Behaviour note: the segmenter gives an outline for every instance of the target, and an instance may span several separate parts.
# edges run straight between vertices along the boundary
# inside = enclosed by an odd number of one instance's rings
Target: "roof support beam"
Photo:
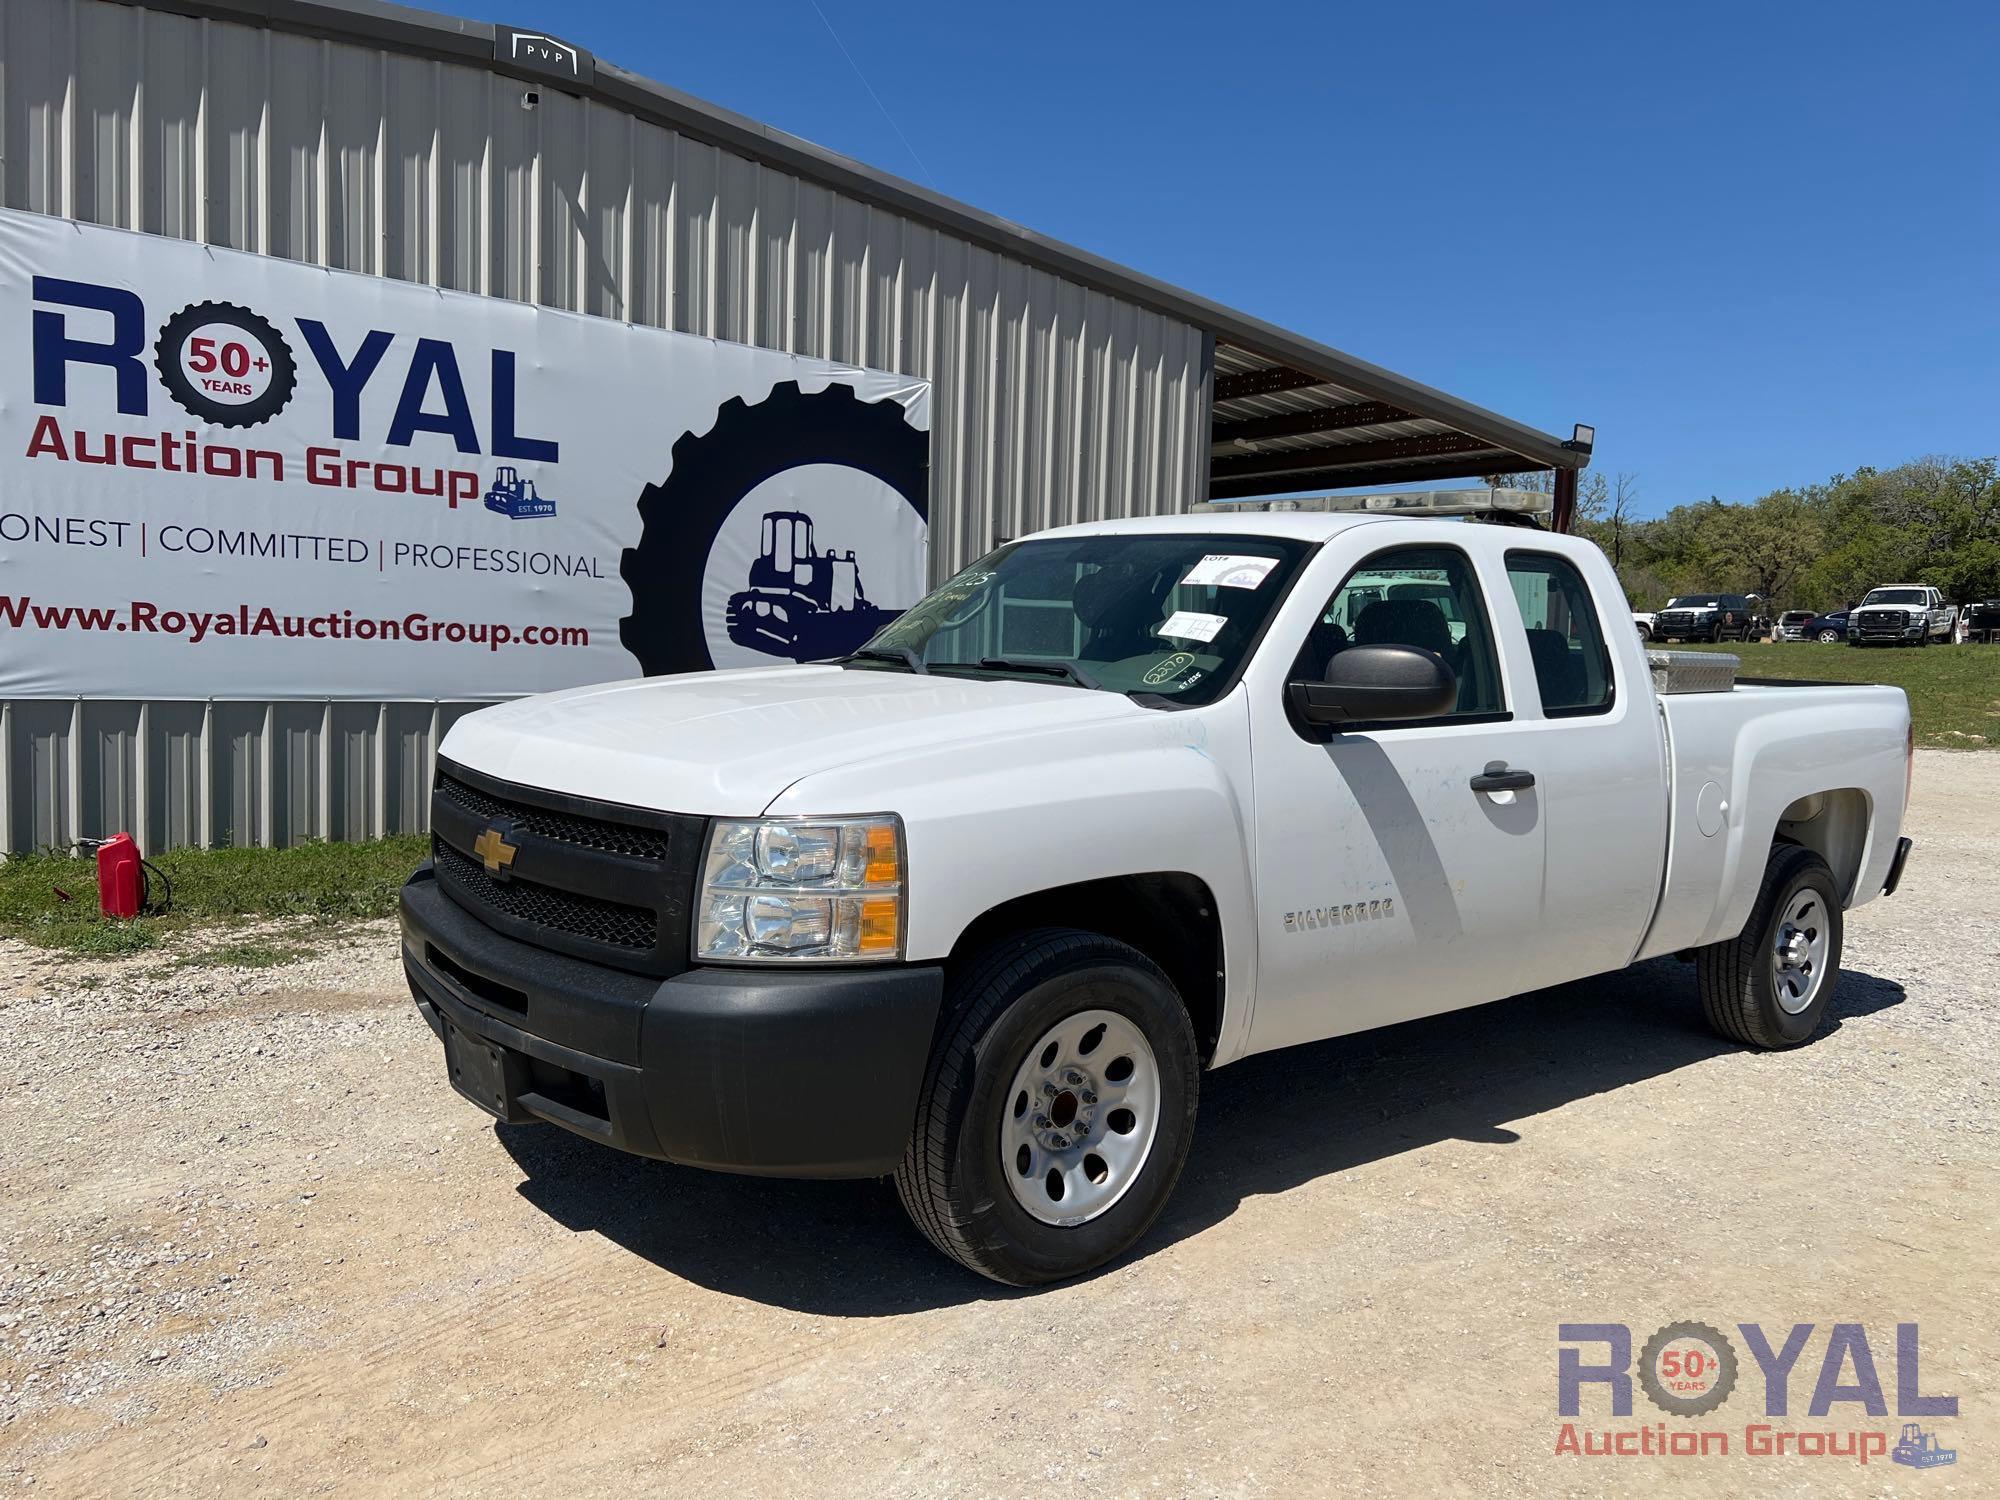
[[[1460,433],[1450,433],[1305,449],[1289,452],[1214,458],[1211,464],[1211,479],[1217,480],[1289,474],[1333,468],[1369,466],[1406,459],[1421,459],[1464,453],[1497,451],[1490,441]]]
[[[1217,403],[1326,384],[1326,379],[1287,367],[1276,367],[1216,376],[1213,400]]]
[[[1559,533],[1568,533],[1573,529],[1576,516],[1578,484],[1577,472],[1572,469],[1555,470],[1553,481],[1553,509],[1551,529]]]
[[[1436,459],[1428,462],[1354,468],[1348,467],[1299,472],[1277,478],[1213,479],[1209,489],[1210,500],[1250,499],[1278,494],[1347,489],[1381,488],[1393,485],[1443,479],[1480,478],[1498,472],[1526,472],[1543,466],[1525,465],[1517,455],[1495,451],[1486,455]]]
[[[1418,419],[1416,413],[1382,402],[1359,402],[1279,415],[1219,423],[1212,428],[1212,440],[1217,443],[1250,442]]]

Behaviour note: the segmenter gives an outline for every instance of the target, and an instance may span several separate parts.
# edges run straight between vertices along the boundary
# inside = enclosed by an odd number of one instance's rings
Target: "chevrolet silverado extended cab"
[[[504,1122],[548,1121],[611,1146],[680,1163],[765,1175],[893,1176],[920,1231],[967,1267],[1010,1284],[1046,1283],[1099,1265],[1133,1245],[1163,1207],[1188,1152],[1203,1071],[1261,1052],[1482,1003],[1691,951],[1707,1019],[1728,1038],[1762,1049],[1799,1045],[1822,1024],[1840,960],[1843,912],[1895,887],[1904,857],[1911,718],[1901,690],[1868,686],[1732,684],[1732,658],[1645,652],[1611,567],[1588,542],[1516,526],[1424,518],[1253,513],[1137,519],[1064,528],[1012,542],[961,572],[842,661],[621,682],[519,700],[462,718],[444,742],[434,794],[434,855],[402,895],[404,963],[456,1087]],[[1706,691],[1673,691],[1678,665],[1720,676]]]

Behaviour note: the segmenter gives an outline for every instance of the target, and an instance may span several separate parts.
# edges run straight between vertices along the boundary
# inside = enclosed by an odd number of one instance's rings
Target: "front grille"
[[[670,838],[664,831],[550,810],[496,797],[449,774],[440,773],[436,791],[486,822],[505,815],[519,830],[557,842],[641,858],[664,860],[669,854]]]
[[[508,783],[450,762],[441,762],[432,800],[433,860],[441,890],[480,921],[520,941],[649,974],[672,975],[686,969],[689,915],[707,819],[633,808]],[[498,835],[505,863],[496,874],[482,856],[497,854],[487,835]]]
[[[1908,626],[1909,622],[1907,617],[1902,615],[1870,615],[1860,617],[1856,625],[1861,634],[1901,634]]]
[[[558,931],[589,941],[640,952],[650,952],[658,943],[656,916],[645,909],[564,891],[519,878],[501,881],[489,876],[479,862],[467,857],[438,837],[433,838],[433,859],[441,881],[514,920]]]

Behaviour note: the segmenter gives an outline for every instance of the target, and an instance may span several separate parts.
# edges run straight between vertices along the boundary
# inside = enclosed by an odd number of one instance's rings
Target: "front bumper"
[[[544,1120],[627,1152],[703,1167],[773,1176],[861,1177],[888,1174],[904,1154],[942,1000],[943,969],[924,965],[797,971],[697,968],[662,981],[545,950],[498,934],[443,894],[427,864],[404,886],[400,904],[405,972],[418,1009],[443,1042],[456,1087],[503,1121]]]
[[[1859,621],[1850,621],[1847,633],[1849,641],[1896,643],[1919,639],[1927,633],[1926,620],[1905,621],[1867,619]]]
[[[1711,614],[1706,616],[1677,615],[1670,619],[1662,618],[1654,627],[1655,635],[1679,638],[1690,638],[1708,635],[1714,631],[1719,622],[1719,616]]]

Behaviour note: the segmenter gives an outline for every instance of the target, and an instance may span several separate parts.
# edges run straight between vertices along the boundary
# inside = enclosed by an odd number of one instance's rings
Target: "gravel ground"
[[[1702,1029],[1690,970],[1672,961],[1463,1013],[1244,1062],[1208,1078],[1194,1157],[1169,1213],[1137,1254],[1089,1281],[1016,1295],[961,1274],[922,1245],[881,1183],[798,1184],[716,1176],[618,1157],[546,1127],[496,1129],[448,1090],[438,1047],[406,1001],[389,923],[353,928],[316,957],[263,971],[174,966],[169,955],[83,963],[0,942],[0,1483],[53,1494],[680,1492],[716,1485],[753,1493],[1272,1495],[1302,1492],[1451,1495],[1994,1493],[2000,1364],[2000,1185],[1993,992],[2000,927],[1986,893],[2000,819],[2000,755],[1921,753],[1912,830],[1920,843],[1902,894],[1853,914],[1833,1025],[1809,1049],[1776,1057],[1742,1053]],[[1793,1382],[1793,1428],[1895,1430],[1894,1323],[1921,1323],[1924,1389],[1957,1393],[1961,1415],[1931,1424],[1961,1461],[1933,1472],[1826,1458],[1586,1459],[1556,1454],[1556,1325],[1615,1320],[1645,1334],[1676,1319],[1819,1325]],[[1799,1415],[1833,1321],[1865,1323],[1892,1407],[1888,1417]],[[1740,1437],[1762,1383],[1747,1359],[1740,1393],[1709,1423]]]

